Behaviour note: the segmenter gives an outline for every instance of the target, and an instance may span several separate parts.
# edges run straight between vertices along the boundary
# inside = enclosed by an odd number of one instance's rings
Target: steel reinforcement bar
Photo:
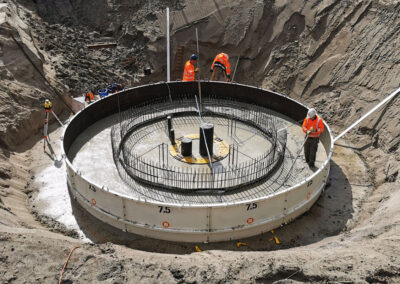
[[[212,171],[207,168],[201,169],[195,169],[174,167],[167,164],[149,160],[138,154],[133,154],[131,150],[136,142],[126,145],[126,141],[130,141],[133,136],[138,142],[146,133],[142,134],[136,130],[147,124],[163,119],[167,115],[177,116],[194,114],[191,110],[194,102],[185,96],[176,101],[170,102],[166,97],[164,101],[152,101],[120,114],[120,125],[113,126],[111,138],[113,147],[114,161],[122,166],[125,171],[119,171],[121,178],[130,186],[136,185],[133,180],[146,183],[152,186],[184,192],[190,192],[198,190],[218,189],[220,191],[227,191],[240,188],[244,190],[246,185],[250,185],[270,176],[282,163],[286,147],[286,131],[281,131],[278,140],[277,131],[277,122],[275,117],[268,114],[268,110],[252,105],[234,103],[230,100],[218,100],[214,98],[210,98],[204,101],[205,109],[204,115],[225,117],[231,120],[237,120],[249,124],[258,129],[271,141],[272,147],[264,153],[245,162],[229,164],[228,169],[217,168]]]

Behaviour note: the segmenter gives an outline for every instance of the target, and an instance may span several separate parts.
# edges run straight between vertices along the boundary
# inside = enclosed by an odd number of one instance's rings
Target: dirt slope
[[[249,246],[237,248],[235,243],[200,245],[204,252],[196,253],[193,246],[179,247],[153,243],[156,252],[143,252],[140,243],[130,248],[109,243],[96,245],[84,244],[78,240],[51,232],[33,217],[26,195],[35,190],[29,182],[38,163],[51,163],[47,156],[39,159],[36,150],[40,135],[34,135],[43,123],[42,102],[45,97],[57,98],[51,86],[57,88],[62,95],[78,95],[90,88],[96,90],[106,83],[117,81],[130,85],[142,82],[165,80],[164,7],[171,6],[172,46],[185,45],[185,58],[196,50],[195,28],[199,28],[201,77],[207,78],[209,65],[216,53],[224,51],[230,54],[232,66],[240,58],[234,81],[265,87],[283,93],[317,108],[337,134],[400,85],[400,2],[392,0],[358,1],[219,1],[114,1],[10,1],[0,4],[0,172],[0,279],[7,283],[53,283],[57,280],[66,256],[73,246],[82,246],[73,252],[63,283],[248,283],[270,283],[286,279],[300,282],[393,283],[400,282],[400,208],[399,173],[400,163],[400,101],[398,97],[364,122],[336,145],[332,166],[331,185],[310,212],[291,224],[276,231],[281,241],[280,246],[268,241],[270,234],[249,239]],[[117,41],[117,49],[89,51],[85,45],[101,40]],[[146,64],[152,67],[154,75],[144,78],[141,71]],[[67,111],[61,102],[56,100],[56,112]],[[127,66],[122,62],[131,58],[133,63]],[[175,248],[184,254],[173,254]]]

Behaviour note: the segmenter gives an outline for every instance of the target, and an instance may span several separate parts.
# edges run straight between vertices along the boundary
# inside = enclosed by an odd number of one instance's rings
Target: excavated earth
[[[43,99],[52,98],[55,112],[65,121],[70,115],[71,96],[80,96],[87,90],[96,90],[114,81],[130,86],[165,80],[166,69],[165,8],[171,8],[171,31],[172,63],[178,46],[184,46],[184,60],[196,50],[196,27],[199,33],[201,79],[209,76],[209,66],[216,53],[223,51],[230,54],[232,66],[240,57],[234,81],[270,89],[287,95],[317,109],[336,135],[400,86],[400,2],[396,0],[312,1],[174,0],[140,1],[119,0],[55,1],[33,0],[2,0],[0,5],[0,280],[4,283],[57,283],[68,253],[75,247],[63,275],[63,283],[385,283],[400,283],[400,177],[400,100],[397,96],[337,142],[331,165],[331,176],[325,191],[311,210],[293,222],[272,232],[241,241],[248,244],[239,247],[236,242],[209,244],[182,244],[143,239],[127,240],[118,232],[103,231],[90,216],[82,216],[96,230],[95,234],[72,229],[38,209],[32,199],[42,190],[35,178],[43,168],[55,167],[55,174],[44,177],[49,180],[65,176],[64,167],[49,154],[44,154],[41,133],[43,125]],[[99,42],[117,42],[117,48],[89,50],[86,45]],[[53,147],[57,144],[62,130],[52,119],[50,127]],[[151,66],[152,74],[145,77],[142,69]],[[273,240],[273,235],[279,239],[280,245]],[[204,251],[196,252],[196,245]]]

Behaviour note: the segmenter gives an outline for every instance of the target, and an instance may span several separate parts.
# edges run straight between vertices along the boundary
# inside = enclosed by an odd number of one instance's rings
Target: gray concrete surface
[[[186,194],[164,191],[137,183],[132,187],[128,186],[120,177],[113,161],[110,134],[112,125],[118,122],[118,116],[114,115],[95,123],[84,132],[74,141],[69,154],[74,166],[78,168],[85,177],[101,186],[107,187],[115,192],[156,201],[174,203],[196,204],[215,203],[227,201],[240,201],[269,195],[289,187],[303,180],[308,176],[312,174],[312,170],[305,164],[303,152],[299,150],[303,143],[304,139],[300,124],[280,115],[278,121],[280,127],[286,127],[288,134],[287,148],[284,161],[281,167],[267,180],[243,191],[238,190],[218,195],[212,195],[204,193],[194,193]],[[152,125],[154,131],[150,131],[143,142],[136,146],[135,151],[144,152],[160,142],[166,140],[166,136],[160,129],[161,125]],[[268,141],[257,135],[252,136],[250,129],[238,127],[239,139],[243,141],[252,141],[260,147],[264,144],[268,148]],[[191,123],[185,123],[183,128],[179,126],[181,120],[177,119],[173,122],[177,130],[176,138],[184,135],[186,131],[190,133],[197,133],[198,129],[194,119],[190,120],[194,125],[186,128]],[[217,125],[216,134],[232,142],[232,140],[223,129],[223,119],[214,117],[214,121]],[[317,154],[317,167],[327,158],[321,142]],[[257,154],[251,144],[246,142],[244,147],[252,156]],[[294,158],[298,152],[301,152],[289,177],[288,172],[292,165]],[[159,156],[157,151],[153,155]],[[182,163],[186,167],[189,165]],[[178,161],[173,163],[181,163]]]

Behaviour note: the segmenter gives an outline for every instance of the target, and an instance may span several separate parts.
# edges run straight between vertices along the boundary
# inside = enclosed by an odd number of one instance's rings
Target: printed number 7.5
[[[171,212],[171,211],[170,207],[158,206],[159,208],[159,213],[167,213],[167,214]]]
[[[249,203],[251,204],[246,204],[247,208],[247,211],[256,209],[257,207],[257,203]]]

